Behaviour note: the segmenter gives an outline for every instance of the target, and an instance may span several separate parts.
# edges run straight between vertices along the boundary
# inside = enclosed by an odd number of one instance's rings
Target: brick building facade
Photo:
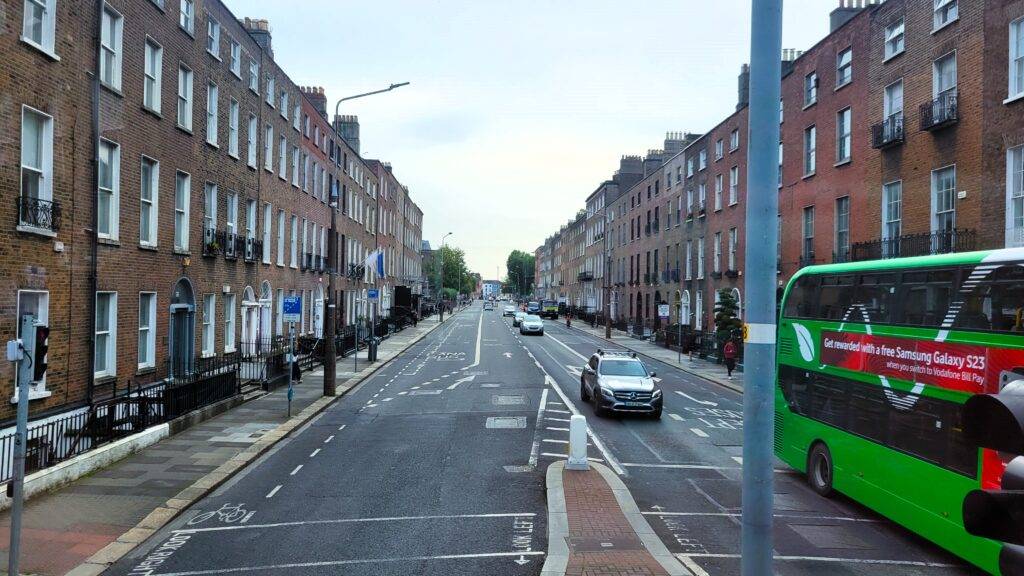
[[[0,186],[9,193],[0,209],[9,224],[1,254],[4,264],[0,327],[6,341],[19,333],[19,318],[29,315],[51,329],[45,379],[33,384],[33,415],[78,405],[188,369],[196,358],[243,352],[287,331],[280,317],[284,295],[303,295],[299,334],[323,335],[331,193],[339,195],[339,259],[357,264],[378,245],[378,213],[398,213],[389,195],[379,211],[378,176],[337,130],[355,119],[328,120],[323,90],[298,86],[275,62],[267,21],[239,19],[216,0],[109,0],[99,9],[96,2],[45,0],[12,4],[2,42],[5,132],[21,136],[0,143]],[[338,322],[351,322],[366,311],[365,291],[376,279],[370,271],[360,278],[338,282],[343,311]],[[417,250],[421,216],[403,188],[403,201],[412,221],[402,214],[401,229],[413,229],[404,258]],[[390,287],[398,279],[393,267],[383,282]],[[9,384],[14,376],[5,364],[0,375]],[[11,403],[0,418],[13,415]]]

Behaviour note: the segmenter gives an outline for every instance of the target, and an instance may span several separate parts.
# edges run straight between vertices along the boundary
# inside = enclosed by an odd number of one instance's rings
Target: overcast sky
[[[621,154],[640,154],[660,146],[666,131],[704,132],[735,109],[739,66],[749,60],[750,0],[551,0],[409,0],[405,1],[273,0],[225,0],[236,16],[268,18],[272,28],[275,58],[298,85],[323,85],[332,109],[335,99],[408,80],[412,85],[387,94],[346,103],[341,112],[360,116],[362,156],[389,161],[424,213],[424,238],[436,246],[445,232],[453,232],[448,242],[465,250],[469,267],[492,279],[512,249],[533,250],[582,206],[586,196],[615,171]],[[833,0],[786,0],[783,47],[807,49],[828,33],[828,13],[838,4]]]

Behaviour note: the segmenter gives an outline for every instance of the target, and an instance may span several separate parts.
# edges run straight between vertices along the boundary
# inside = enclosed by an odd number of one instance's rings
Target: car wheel
[[[660,420],[662,416],[662,409],[657,410],[651,414],[651,418],[655,420]]]
[[[813,446],[808,457],[807,476],[808,482],[811,488],[820,495],[825,497],[829,497],[834,494],[833,483],[834,467],[830,452],[827,446],[822,441]]]
[[[600,407],[600,401],[597,394],[593,394],[589,397],[592,401],[595,416],[599,417],[604,415],[605,413],[604,409]]]
[[[580,396],[582,402],[588,402],[590,399],[586,389],[585,382],[581,377],[580,388]]]
[[[544,335],[544,331],[542,329],[539,333],[539,335],[543,336]]]

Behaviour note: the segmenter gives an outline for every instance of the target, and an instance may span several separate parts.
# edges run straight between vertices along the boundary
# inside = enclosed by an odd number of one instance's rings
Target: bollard
[[[585,416],[577,415],[571,416],[570,422],[570,427],[569,454],[568,461],[565,468],[571,470],[588,470],[589,466],[587,456],[587,425]]]

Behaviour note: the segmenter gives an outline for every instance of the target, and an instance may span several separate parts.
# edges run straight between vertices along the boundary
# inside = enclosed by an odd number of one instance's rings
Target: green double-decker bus
[[[805,267],[791,280],[784,293],[778,329],[778,382],[776,393],[774,448],[778,458],[807,475],[810,486],[823,496],[838,491],[995,575],[1001,543],[970,535],[963,529],[962,506],[965,495],[974,488],[997,488],[1006,463],[997,452],[978,449],[966,441],[961,424],[961,406],[972,394],[997,393],[1004,384],[1024,377],[1024,248]]]

